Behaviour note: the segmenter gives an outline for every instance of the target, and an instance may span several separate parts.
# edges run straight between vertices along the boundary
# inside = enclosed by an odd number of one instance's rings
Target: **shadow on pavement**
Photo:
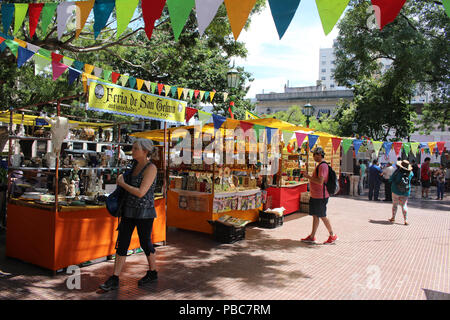
[[[450,300],[450,294],[448,293],[441,292],[427,289],[423,289],[427,300]]]

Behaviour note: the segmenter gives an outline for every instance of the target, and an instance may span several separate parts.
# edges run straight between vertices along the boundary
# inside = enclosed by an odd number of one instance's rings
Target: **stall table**
[[[105,206],[60,206],[58,211],[54,211],[54,206],[42,205],[12,198],[8,204],[7,219],[6,256],[18,259],[55,271],[74,265],[114,254],[117,236],[118,219],[111,216]],[[166,234],[165,198],[155,199],[155,208],[158,215],[153,224],[152,243],[166,242]],[[135,249],[140,247],[136,229],[133,234],[129,248]]]
[[[307,182],[302,182],[295,185],[275,186],[271,186],[266,189],[268,200],[270,196],[272,200],[271,207],[274,208],[285,207],[284,215],[300,211],[300,201],[301,193],[307,192]]]

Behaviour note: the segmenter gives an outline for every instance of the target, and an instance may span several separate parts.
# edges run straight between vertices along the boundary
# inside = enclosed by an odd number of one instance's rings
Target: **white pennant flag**
[[[27,49],[35,53],[37,53],[41,48],[38,46],[28,43],[27,44]]]
[[[198,23],[198,27],[200,35],[202,35],[213,19],[216,14],[218,9],[224,0],[195,0],[196,8],[196,14]]]
[[[223,101],[225,102],[226,101],[228,97],[228,93],[226,92],[224,92],[223,95]]]
[[[76,3],[74,2],[63,2],[57,6],[57,26],[58,40],[60,40],[64,33],[66,29],[67,24],[73,13],[76,8]]]
[[[94,74],[95,76],[100,78],[102,74],[103,70],[103,69],[98,67],[94,67]]]
[[[46,68],[51,64],[51,59],[44,57],[38,54],[35,54],[32,59],[34,60],[35,64],[35,75],[37,75],[43,72],[51,72],[49,71],[51,70]]]
[[[147,80],[145,81],[144,82],[144,83],[150,93],[151,91],[151,82]]]

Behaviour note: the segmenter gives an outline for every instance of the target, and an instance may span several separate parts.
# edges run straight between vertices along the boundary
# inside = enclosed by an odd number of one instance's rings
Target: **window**
[[[334,59],[331,63],[334,65],[335,65],[335,61]]]
[[[334,84],[330,84],[330,88],[334,88],[336,86]]]
[[[83,150],[83,143],[75,142],[73,144],[73,150]]]
[[[322,65],[326,65],[326,61],[322,61]]]
[[[321,69],[322,73],[326,73],[326,69],[322,69],[322,71]]]
[[[321,80],[324,81],[326,80],[326,77],[321,77]]]

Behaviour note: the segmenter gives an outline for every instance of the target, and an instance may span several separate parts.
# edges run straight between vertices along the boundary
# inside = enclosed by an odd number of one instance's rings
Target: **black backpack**
[[[404,194],[408,193],[410,190],[410,176],[409,178],[410,172],[408,171],[406,172],[402,170],[398,169],[397,168],[397,172],[393,173],[395,174],[399,176],[400,177],[396,177],[396,186],[399,192],[403,193]]]
[[[339,189],[339,182],[336,173],[332,168],[327,162],[323,161],[316,168],[316,176],[318,176],[318,174],[319,166],[323,164],[324,162],[328,167],[328,179],[326,183],[324,183],[324,195],[325,193],[325,186],[330,196],[335,195],[338,193]]]

